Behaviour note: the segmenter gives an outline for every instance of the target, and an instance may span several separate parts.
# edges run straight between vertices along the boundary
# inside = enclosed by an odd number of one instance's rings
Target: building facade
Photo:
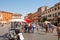
[[[8,22],[8,20],[12,19],[13,13],[2,11],[0,11],[0,21],[3,21]]]
[[[47,6],[43,6],[43,7],[38,8],[37,12],[31,13],[30,13],[26,16],[34,22],[34,23],[39,22],[40,22],[41,18],[42,11],[43,13],[45,11],[49,8]]]
[[[19,14],[13,14],[12,19],[21,19],[21,16],[23,15]]]
[[[52,19],[56,19],[56,17],[60,18],[60,3],[55,4],[53,7],[52,7],[48,9],[42,13],[42,17],[46,17],[48,21],[49,20]]]
[[[43,6],[39,8],[38,9],[37,13],[38,11],[38,22],[40,22],[42,17],[41,17],[44,11],[45,11],[50,8],[47,6]]]
[[[32,15],[33,17],[32,13],[30,13],[26,16],[28,16],[28,18],[32,20]]]
[[[14,14],[10,12],[2,11],[0,11],[0,22],[5,23],[6,22],[7,23],[11,22],[9,20],[17,18],[20,18],[20,20],[22,15],[20,14]]]
[[[34,23],[38,22],[38,15],[36,11],[35,13],[33,13],[32,19]]]
[[[52,19],[56,20],[58,16],[59,21],[60,19],[60,2],[58,3],[57,3],[52,7],[49,8],[48,6],[43,6],[39,8],[38,8],[37,12],[30,14],[26,17],[28,17],[34,21],[32,22],[38,22],[42,21],[43,18],[47,18],[47,20],[52,20]],[[30,15],[30,16],[29,17],[29,15]]]

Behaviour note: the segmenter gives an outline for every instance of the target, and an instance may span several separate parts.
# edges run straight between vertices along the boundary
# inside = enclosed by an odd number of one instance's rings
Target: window
[[[54,11],[54,9],[51,10]]]
[[[48,16],[49,18],[49,15]]]
[[[51,18],[51,13],[50,16]]]
[[[60,12],[58,12],[58,15],[60,15]]]
[[[57,13],[55,13],[55,16],[57,16]]]
[[[60,9],[60,7],[57,8]]]
[[[50,15],[47,16],[50,17],[51,17],[51,13]]]
[[[48,12],[49,14],[49,11]]]
[[[54,18],[54,13],[53,16]]]
[[[47,14],[47,11],[46,12]]]
[[[54,9],[57,10],[57,8]]]
[[[51,8],[50,11],[51,13]]]

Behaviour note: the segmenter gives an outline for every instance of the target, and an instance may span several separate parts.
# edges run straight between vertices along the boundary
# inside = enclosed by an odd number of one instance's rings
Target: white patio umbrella
[[[43,22],[46,23],[46,24],[51,22],[48,21]]]
[[[12,19],[8,21],[12,22],[25,22],[25,20],[21,19]]]

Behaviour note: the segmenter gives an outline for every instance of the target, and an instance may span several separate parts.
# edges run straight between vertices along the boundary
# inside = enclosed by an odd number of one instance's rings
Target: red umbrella
[[[33,21],[32,20],[27,18],[27,19],[24,20],[29,23]]]

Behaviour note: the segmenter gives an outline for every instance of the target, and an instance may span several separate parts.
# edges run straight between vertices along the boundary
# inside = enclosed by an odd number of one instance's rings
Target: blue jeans
[[[34,29],[36,28],[32,27],[32,33],[34,33]]]
[[[28,27],[28,34],[30,31],[30,27]]]

